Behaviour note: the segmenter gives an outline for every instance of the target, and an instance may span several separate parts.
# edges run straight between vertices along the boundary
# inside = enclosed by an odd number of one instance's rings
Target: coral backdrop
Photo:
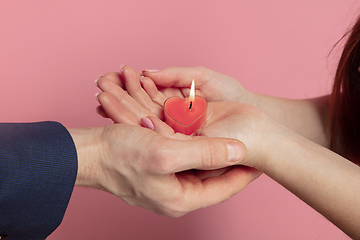
[[[118,71],[120,64],[129,64],[137,70],[148,69],[159,69],[171,66],[203,66],[237,78],[247,89],[260,93],[298,99],[318,96],[329,93],[338,55],[339,49],[328,55],[333,46],[351,24],[359,12],[360,4],[359,0],[254,0],[250,1],[238,0],[117,0],[64,0],[60,1],[34,0],[1,0],[0,5],[0,44],[1,108],[0,121],[20,122],[50,120],[58,121],[69,127],[101,126],[112,122],[101,118],[95,112],[96,102],[93,95],[99,90],[92,84],[103,72]],[[157,215],[147,210],[125,204],[122,200],[103,192],[80,188],[75,189],[62,224],[48,239],[52,240],[75,239],[171,239],[206,240],[264,239],[291,240],[302,239],[332,240],[347,239],[345,235],[323,217],[281,186],[266,176],[262,176],[243,191],[224,203],[205,209],[198,210],[178,219],[171,219]]]

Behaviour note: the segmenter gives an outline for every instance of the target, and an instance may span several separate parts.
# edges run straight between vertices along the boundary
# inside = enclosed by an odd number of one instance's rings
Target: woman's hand
[[[260,110],[245,104],[227,103],[209,103],[209,118],[206,126],[198,131],[196,135],[205,136],[226,136],[240,139],[247,145],[247,156],[241,163],[262,170],[270,177],[292,192],[309,205],[322,214],[351,237],[360,238],[359,226],[360,222],[358,217],[360,213],[359,203],[360,195],[358,190],[360,185],[360,168],[356,165],[331,151],[307,139],[313,139],[312,135],[319,135],[323,130],[321,122],[324,115],[321,110],[327,104],[313,103],[319,100],[326,103],[326,97],[322,99],[304,101],[276,100],[264,97],[263,106],[272,105],[266,111],[272,118]],[[299,119],[308,118],[308,112],[312,118],[307,122],[296,123],[293,118]],[[324,139],[319,139],[315,142],[324,143]],[[306,128],[311,134],[307,133],[301,130]],[[318,122],[315,126],[312,122]],[[159,131],[155,124],[155,130]],[[300,132],[302,136],[294,132]],[[273,118],[277,115],[282,117]]]
[[[158,86],[162,86],[158,89],[164,94],[166,98],[173,96],[172,88],[179,89],[183,96],[188,96],[192,80],[194,79],[196,84],[196,94],[204,98],[210,102],[226,101],[227,102],[237,102],[248,103],[248,93],[236,79],[211,70],[203,67],[193,67],[189,68],[181,67],[170,67],[159,71],[152,71],[144,70],[142,73],[144,77],[148,77]],[[150,87],[151,90],[151,82],[149,81],[142,85],[146,91]],[[152,94],[152,92],[148,92],[151,98],[156,99],[156,94]]]
[[[155,112],[163,112],[163,108],[159,105],[154,103],[150,97],[142,89],[136,74],[131,68],[127,67],[123,74],[124,85],[131,86],[127,88],[127,93],[115,83],[112,79],[108,79],[106,75],[98,81],[98,85],[104,92],[99,94],[98,98],[102,106],[104,113],[116,122],[133,124],[146,126],[166,136],[173,138],[186,138],[187,136],[174,132],[170,127],[165,124],[157,124],[154,126]],[[207,134],[214,136],[216,131],[211,126],[213,125],[224,116],[217,114],[216,108],[222,108],[221,114],[224,113],[231,115],[231,111],[235,111],[234,103],[225,104],[223,107],[217,104],[209,103],[209,115],[211,116],[203,130],[206,134],[196,134],[203,137]],[[198,173],[201,178],[205,178],[209,174],[220,174],[228,169],[226,169],[208,172],[200,172]],[[227,135],[231,138],[240,136],[233,134],[237,131],[230,131],[226,132],[223,132],[222,135]],[[150,117],[153,121],[142,122],[143,117],[153,116]],[[165,95],[161,91],[157,94],[161,99],[165,99]],[[258,111],[256,108],[252,108],[254,111]],[[135,97],[139,99],[138,101],[134,99]],[[251,108],[250,106],[244,105],[244,106]],[[155,87],[154,91],[157,91]]]
[[[204,97],[209,102],[215,101],[240,102],[254,105],[252,99],[252,94],[244,89],[240,83],[235,79],[208,69],[201,67],[188,68],[172,67],[157,71],[144,70],[142,74],[135,72],[130,66],[121,66],[120,73],[107,73],[99,79],[107,79],[113,82],[113,84],[120,86],[124,91],[131,92],[131,96],[142,105],[146,107],[161,119],[163,119],[163,111],[162,107],[165,100],[170,97],[177,96],[185,98],[189,95],[192,80],[195,79],[196,84],[196,95]],[[102,90],[110,93],[118,99],[124,94],[119,93],[118,89],[113,86],[103,87],[107,88]],[[100,105],[97,112],[104,117],[108,117]]]
[[[249,160],[260,160],[261,152],[269,151],[265,145],[269,141],[264,141],[260,146],[259,142],[263,139],[269,139],[280,131],[290,131],[285,127],[273,120],[266,114],[257,108],[244,104],[232,102],[208,102],[208,118],[205,126],[194,134],[198,136],[214,137],[219,136],[241,140],[246,145],[248,150],[246,160],[248,166],[254,167],[256,164],[259,169],[262,169],[261,162],[256,163]],[[102,106],[106,112],[115,122],[126,123],[141,125],[140,119],[144,117],[151,116],[163,117],[163,102],[169,97],[176,95],[184,97],[175,89],[159,91],[150,78],[146,77],[141,77],[129,66],[123,67],[122,83],[123,87],[127,89],[127,92],[118,86],[112,75],[107,74],[98,81],[98,85],[104,92],[99,95]],[[162,132],[163,127],[158,127],[154,129],[163,135],[169,131]],[[147,86],[147,92],[142,88],[141,84]],[[196,94],[201,91],[197,89]],[[174,136],[180,136],[178,133]],[[155,104],[154,98],[157,100]]]
[[[276,121],[295,132],[314,142],[326,147],[329,147],[330,140],[329,131],[327,131],[327,121],[329,96],[311,99],[297,100],[280,98],[257,94],[245,90],[237,80],[227,76],[202,67],[188,68],[171,67],[158,71],[142,71],[142,79],[140,73],[136,73],[138,80],[142,82],[143,90],[140,85],[138,88],[142,94],[133,97],[137,100],[145,99],[146,92],[155,103],[161,106],[168,97],[175,96],[188,97],[192,79],[195,79],[197,96],[202,96],[209,102],[219,101],[238,102],[244,103],[258,108]],[[121,74],[111,73],[105,75],[105,76],[126,90],[126,83],[122,76],[124,76],[133,71],[129,66],[124,66]],[[158,108],[154,107],[146,102],[147,107],[156,114],[163,113]],[[104,112],[99,106],[99,112],[105,117]]]

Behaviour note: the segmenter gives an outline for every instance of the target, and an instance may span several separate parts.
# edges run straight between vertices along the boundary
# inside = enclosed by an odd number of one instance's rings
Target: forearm
[[[350,236],[356,239],[360,238],[360,168],[356,165],[331,151],[312,142],[296,134],[291,133],[277,141],[276,148],[272,148],[264,168],[264,172],[296,195],[328,219]]]
[[[259,108],[275,120],[284,125],[295,132],[316,143],[329,148],[329,135],[327,129],[327,123],[328,105],[329,95],[312,99],[296,100],[280,98],[257,94],[249,93],[249,97],[252,105]]]

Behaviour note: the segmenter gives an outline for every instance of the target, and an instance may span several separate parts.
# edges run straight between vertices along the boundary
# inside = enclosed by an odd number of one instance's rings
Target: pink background
[[[0,121],[22,122],[27,121],[56,120],[68,127],[100,126],[111,123],[96,115],[94,94],[99,90],[92,83],[103,73],[118,70],[120,64],[129,64],[137,70],[148,69],[159,69],[170,66],[204,66],[237,78],[248,89],[259,93],[292,98],[307,98],[329,93],[339,50],[328,56],[332,47],[359,13],[360,4],[359,0],[255,0],[251,1],[229,0],[214,1],[196,0],[123,0],[115,1],[73,0],[51,1],[2,0],[0,4],[0,62],[1,90],[0,99],[2,103]],[[318,239],[348,239],[345,235],[324,218],[278,184],[267,177],[263,176],[243,191],[224,203],[206,209],[198,210],[176,220],[159,216],[149,211],[128,205],[111,195],[95,190],[76,188],[61,226],[48,239],[52,240],[69,239],[204,239],[212,240],[219,239]]]

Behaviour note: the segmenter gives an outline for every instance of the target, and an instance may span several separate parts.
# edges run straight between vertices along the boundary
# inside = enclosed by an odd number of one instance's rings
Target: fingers
[[[170,67],[159,71],[153,71],[145,70],[142,72],[143,76],[149,77],[154,81],[156,85],[159,85],[163,87],[190,87],[193,79],[195,79],[200,85],[202,80],[207,75],[212,71],[202,67],[187,68],[181,67]]]
[[[145,118],[141,118],[141,122],[143,126],[155,131],[156,132],[166,137],[171,139],[184,140],[192,140],[192,136],[191,138],[190,136],[178,133],[175,133],[173,129],[168,125],[164,122],[158,118],[153,116],[149,116]]]
[[[111,79],[104,76],[98,80],[97,85],[101,90],[110,94],[118,101],[121,102],[124,98],[128,97],[128,94]]]
[[[243,160],[246,154],[246,148],[244,144],[237,140],[221,138],[197,138],[192,140],[169,140],[164,142],[161,146],[160,151],[155,152],[160,155],[154,157],[154,159],[159,159],[159,161],[166,159],[166,172],[178,172],[190,169],[209,170],[226,167],[237,164]],[[172,159],[169,162],[167,159]]]
[[[137,104],[142,106],[152,112],[156,115],[161,118],[163,117],[163,108],[157,104],[153,102],[153,101],[146,92],[141,85],[139,73],[135,72],[130,66],[122,66],[123,81],[125,85],[124,89],[126,89],[128,96],[125,96],[123,89],[117,88],[116,89],[115,84],[106,84],[106,80],[115,83],[114,81],[105,77],[105,76],[98,81],[98,86],[104,91],[111,93],[118,100],[125,98],[127,98],[127,102],[133,102],[131,103],[137,102]],[[130,105],[123,105],[129,109]],[[133,100],[128,100],[130,95]],[[151,81],[150,79],[147,80]]]
[[[106,113],[102,106],[100,105],[96,107],[96,112],[101,116],[104,118],[109,118],[109,117]]]
[[[256,169],[243,166],[234,166],[234,167],[222,175],[218,177],[214,177],[208,178],[203,181],[204,186],[204,190],[200,197],[201,201],[195,203],[199,204],[205,204],[206,206],[210,206],[227,200],[237,193],[244,189],[244,188],[254,180],[259,177],[262,173]],[[195,205],[195,209],[201,207]]]
[[[99,101],[102,106],[101,108],[103,112],[101,115],[105,112],[105,115],[109,117],[116,123],[121,123],[140,126],[139,119],[138,117],[124,107],[110,94],[106,92],[101,92],[103,93],[99,93],[97,97]]]
[[[119,114],[115,114],[114,109],[121,110],[122,113],[125,110],[138,118],[137,122],[139,122],[140,118],[147,116],[154,116],[155,114],[132,98],[130,95],[112,81],[108,79],[103,77],[103,78],[99,79],[98,84],[99,88],[109,95],[100,94],[99,96],[105,97],[107,101],[105,102],[106,106],[101,103],[105,112],[109,115],[108,111],[111,111],[113,116],[119,116]],[[108,101],[112,101],[110,105]],[[111,99],[108,98],[111,96]]]
[[[169,137],[173,135],[174,134],[174,130],[169,126],[158,118],[157,117],[149,116],[141,119],[143,126],[153,130],[158,133],[166,137]]]
[[[164,96],[170,97],[171,96],[177,96],[185,98],[189,96],[191,84],[193,79],[195,80],[195,87],[196,95],[205,97],[202,91],[203,87],[207,84],[212,77],[218,73],[211,70],[201,67],[186,68],[182,67],[171,67],[158,71],[153,71],[145,70],[142,72],[143,76],[151,78],[155,85],[159,87],[160,92],[162,92]],[[151,97],[154,99],[154,96]]]
[[[110,80],[117,85],[122,88],[125,89],[125,85],[124,78],[122,73],[122,69],[120,67],[121,72],[113,72],[107,73],[105,74],[95,81],[95,84],[98,85],[98,81],[102,78],[105,78]]]
[[[138,75],[134,70],[134,69],[129,66],[124,66],[123,69],[122,67],[125,81],[125,85],[126,89],[130,96],[132,96],[135,100],[141,104],[146,107],[150,105],[152,101],[148,95],[142,87],[140,83],[140,80]]]
[[[125,65],[121,65],[120,68],[120,72],[110,72],[105,74],[101,76],[97,79],[95,80],[95,84],[98,85],[97,83],[99,79],[104,78],[106,78],[110,80],[123,89],[126,90],[124,75],[124,70],[122,69],[126,66]],[[137,72],[137,78],[139,79],[141,75],[141,73]]]
[[[185,210],[183,212],[191,211],[191,210],[208,207],[225,201],[232,197],[234,195],[242,190],[255,179],[259,177],[262,173],[255,169],[244,166],[233,166],[233,167],[221,175],[220,176],[210,177],[202,181],[196,176],[188,172],[190,171],[178,173],[176,175],[183,189],[183,193],[185,201],[184,205]]]
[[[221,175],[228,171],[233,167],[231,166],[223,168],[212,170],[193,170],[194,175],[198,177],[200,180],[204,180],[211,177],[216,177]]]
[[[159,91],[158,90],[155,84],[150,78],[141,76],[141,82],[144,89],[153,102],[156,102],[159,106],[163,107],[166,97]]]

